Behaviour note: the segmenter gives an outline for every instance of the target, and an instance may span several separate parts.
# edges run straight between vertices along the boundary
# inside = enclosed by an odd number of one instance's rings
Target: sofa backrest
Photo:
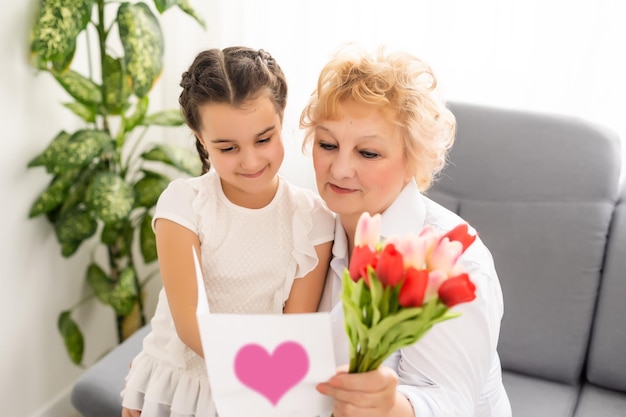
[[[594,323],[587,367],[587,379],[593,383],[602,387],[617,390],[626,391],[626,245],[626,182],[623,188],[621,200],[615,211],[610,231],[596,317]]]
[[[572,384],[579,380],[586,354],[609,226],[616,200],[620,168],[619,137],[581,119],[450,102],[450,108],[457,118],[457,137],[450,154],[450,163],[427,195],[460,215],[474,226],[492,253],[503,291],[505,310],[498,347],[504,369]]]

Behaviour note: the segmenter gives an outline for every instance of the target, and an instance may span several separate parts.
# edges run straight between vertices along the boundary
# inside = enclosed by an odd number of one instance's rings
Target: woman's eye
[[[374,159],[380,156],[378,153],[369,151],[360,151],[360,153],[364,158],[369,159]]]
[[[338,147],[336,145],[324,142],[319,142],[318,146],[323,149],[326,150],[334,150]]]

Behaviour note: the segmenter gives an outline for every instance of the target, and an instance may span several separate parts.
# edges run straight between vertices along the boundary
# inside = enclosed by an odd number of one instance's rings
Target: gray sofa
[[[458,119],[457,139],[450,155],[450,163],[428,195],[465,218],[473,224],[493,254],[504,294],[505,310],[499,347],[504,373],[504,382],[511,400],[514,417],[607,417],[626,416],[626,323],[622,319],[626,314],[626,186],[619,192],[620,160],[619,139],[612,133],[581,120],[550,115],[492,108],[453,102],[450,107]],[[141,339],[150,328],[146,327],[118,347],[83,374],[72,390],[72,404],[84,417],[115,417],[120,415],[120,391],[131,359],[141,347]]]

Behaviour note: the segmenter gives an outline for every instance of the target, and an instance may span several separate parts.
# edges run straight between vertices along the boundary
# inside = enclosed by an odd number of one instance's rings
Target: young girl
[[[267,314],[313,312],[317,310],[329,262],[334,229],[334,216],[312,191],[296,188],[278,174],[284,155],[281,130],[287,95],[287,85],[282,69],[266,51],[232,46],[223,50],[211,49],[200,53],[182,77],[180,103],[185,120],[196,136],[196,146],[203,164],[203,175],[196,178],[174,180],[162,194],[158,202],[153,222],[163,283],[150,333],[144,340],[143,351],[134,358],[123,393],[123,417],[186,416],[212,417],[216,414],[211,395],[195,313],[198,297],[207,296],[211,312]],[[207,294],[198,294],[191,246],[199,252]]]

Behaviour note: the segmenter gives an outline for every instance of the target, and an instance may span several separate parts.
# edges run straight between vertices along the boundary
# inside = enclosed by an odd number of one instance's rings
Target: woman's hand
[[[412,408],[407,399],[396,391],[398,380],[397,375],[389,368],[382,366],[371,372],[349,374],[344,370],[339,372],[327,382],[318,384],[317,391],[334,399],[333,417],[379,417],[395,415],[402,416],[402,415],[413,416]]]
[[[141,417],[141,411],[139,410],[133,410],[123,407],[122,410],[122,417]]]

